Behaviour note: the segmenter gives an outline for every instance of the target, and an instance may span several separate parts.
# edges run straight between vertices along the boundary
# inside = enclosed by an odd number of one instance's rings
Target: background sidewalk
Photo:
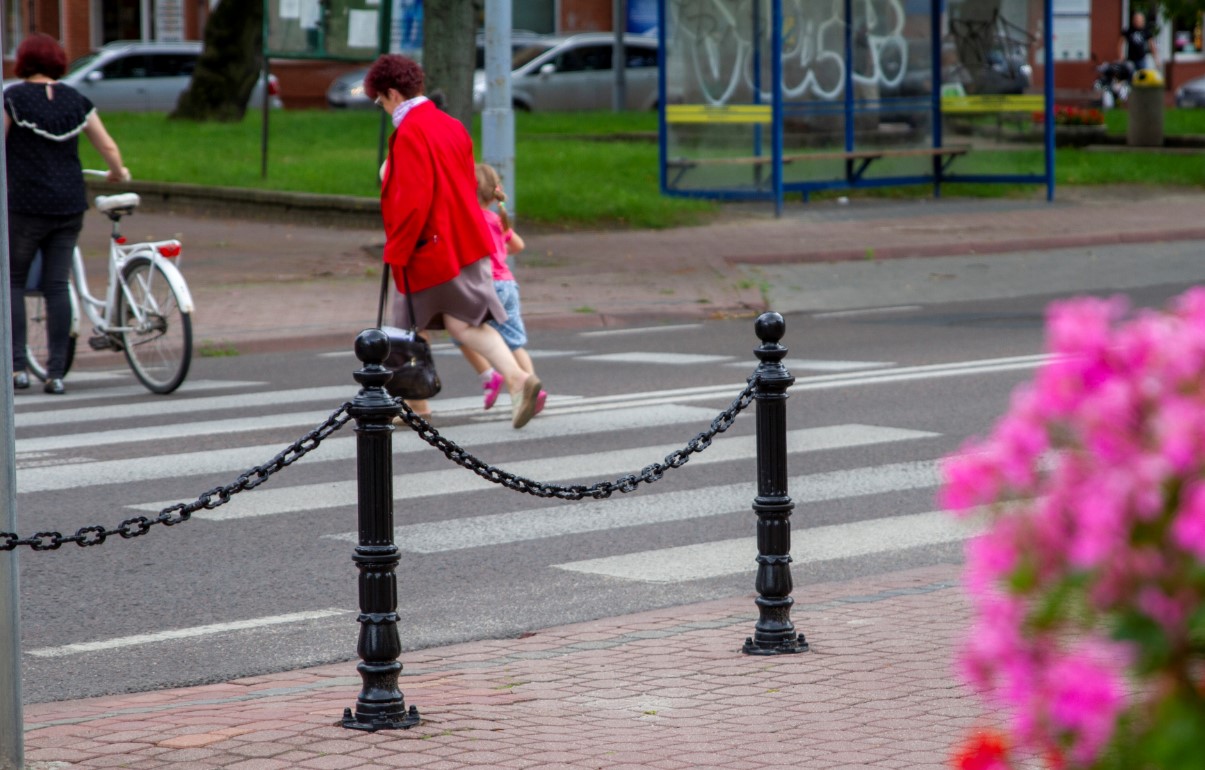
[[[1068,247],[1150,242],[1205,239],[1202,196],[1180,192],[1157,193],[1120,188],[1080,188],[1059,193],[1056,202],[1028,199],[855,200],[846,205],[830,202],[790,205],[778,220],[767,203],[732,205],[717,222],[705,226],[654,231],[553,232],[522,229],[529,248],[515,259],[526,321],[533,328],[579,328],[754,315],[767,308],[757,265],[840,260],[877,260],[1051,250]],[[183,269],[197,302],[193,334],[202,345],[228,346],[242,352],[290,347],[349,345],[357,332],[375,323],[382,235],[379,231],[139,211],[122,225],[127,237],[180,237],[184,243]],[[101,280],[108,222],[92,211],[81,236],[94,282]]]
[[[360,692],[360,679],[352,662],[201,687],[27,706],[26,762],[36,770],[103,767],[254,770],[408,768],[607,768],[758,770],[807,767],[818,770],[863,767],[921,770],[947,768],[952,751],[982,719],[977,700],[958,681],[951,664],[969,615],[955,567],[946,566],[796,589],[792,620],[812,646],[806,654],[765,657],[745,656],[739,650],[758,618],[752,596],[643,613],[546,630],[517,639],[488,640],[402,654],[405,703],[418,707],[423,723],[407,731],[357,732],[336,725]],[[357,631],[349,613],[349,648]]]

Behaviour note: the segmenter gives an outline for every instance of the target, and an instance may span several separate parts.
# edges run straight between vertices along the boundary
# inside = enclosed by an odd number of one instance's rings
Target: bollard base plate
[[[755,643],[752,637],[748,637],[742,648],[743,654],[762,656],[800,653],[809,651],[810,648],[802,633],[797,635],[771,644]]]
[[[345,728],[372,732],[389,729],[407,729],[420,723],[421,719],[416,706],[411,705],[407,713],[399,719],[394,719],[383,717],[375,720],[371,719],[362,720],[354,715],[351,708],[346,708],[340,725]]]

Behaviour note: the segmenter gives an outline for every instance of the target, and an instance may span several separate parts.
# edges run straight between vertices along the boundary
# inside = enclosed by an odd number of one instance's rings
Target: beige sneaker
[[[530,375],[525,381],[522,388],[519,392],[511,394],[512,402],[512,426],[516,429],[524,427],[532,418],[536,412],[538,404],[538,398],[542,384],[536,375]]]

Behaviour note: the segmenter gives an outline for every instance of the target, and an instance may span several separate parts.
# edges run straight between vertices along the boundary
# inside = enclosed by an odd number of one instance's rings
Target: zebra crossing
[[[434,449],[403,428],[394,433],[393,497],[399,513],[421,505],[427,520],[396,520],[393,540],[405,558],[440,558],[440,564],[489,561],[495,548],[522,554],[532,580],[614,592],[616,586],[685,584],[754,574],[757,549],[750,510],[755,491],[753,420],[744,418],[663,482],[610,500],[550,503],[509,495],[468,470],[443,463]],[[106,501],[113,521],[150,514],[187,499],[171,496],[194,482],[197,493],[267,460],[355,394],[353,385],[277,388],[262,380],[199,376],[170,398],[137,397],[137,388],[117,373],[83,371],[72,378],[90,384],[62,398],[19,397],[16,402],[18,501],[22,508],[85,490]],[[924,506],[883,509],[885,498],[936,489],[943,434],[920,425],[819,422],[812,414],[806,427],[793,423],[785,436],[790,466],[789,491],[797,506],[832,503],[856,512],[848,520],[816,524],[796,517],[793,558],[800,566],[955,543],[974,534],[975,528]],[[479,397],[441,398],[436,404],[442,434],[511,473],[548,482],[586,484],[630,474],[680,448],[738,394],[745,383],[735,375],[729,383],[599,395],[555,393],[545,412],[522,431],[511,430],[503,413],[481,413]],[[359,535],[354,529],[356,440],[348,428],[260,487],[214,510],[197,512],[190,526],[155,535],[172,539],[236,537],[248,527],[291,535],[309,558],[343,563]],[[130,631],[59,644],[34,644],[29,654],[58,660],[135,646],[153,647],[218,635],[235,638],[253,628],[292,625],[326,629],[354,610],[354,595],[318,598],[294,611],[154,627],[149,620],[130,623]],[[792,393],[1030,370],[1045,360],[1039,355],[911,366],[882,361],[788,359],[797,377]],[[591,352],[590,331],[564,350],[535,351],[537,357],[566,359],[581,367],[621,363],[675,367],[702,365],[728,370],[729,358]],[[814,458],[871,456],[870,452],[894,452],[894,460],[809,471]],[[686,524],[699,533],[698,542],[666,544],[648,534]],[[722,522],[744,521],[746,534],[733,538]],[[293,533],[290,522],[303,516],[309,524],[304,538]],[[190,448],[193,439],[205,439],[208,448]]]

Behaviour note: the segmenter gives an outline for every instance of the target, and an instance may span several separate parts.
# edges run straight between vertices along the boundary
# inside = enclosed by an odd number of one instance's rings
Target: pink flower
[[[980,451],[978,446],[968,443],[963,449],[963,454],[948,456],[941,463],[941,473],[943,484],[939,493],[940,505],[945,509],[957,513],[965,513],[974,507],[994,501],[1002,489],[1001,479],[992,458]]]
[[[1117,718],[1125,703],[1124,683],[1118,673],[1129,661],[1124,649],[1117,645],[1098,640],[1088,640],[1080,643],[1048,666],[1045,685],[1049,688],[1049,715],[1057,734],[1066,731],[1073,735],[1070,755],[1074,761],[1086,764],[1094,760],[1111,737]]]
[[[1205,560],[1205,485],[1193,482],[1184,489],[1181,496],[1181,504],[1172,525],[1172,537],[1176,545],[1201,560]]]

